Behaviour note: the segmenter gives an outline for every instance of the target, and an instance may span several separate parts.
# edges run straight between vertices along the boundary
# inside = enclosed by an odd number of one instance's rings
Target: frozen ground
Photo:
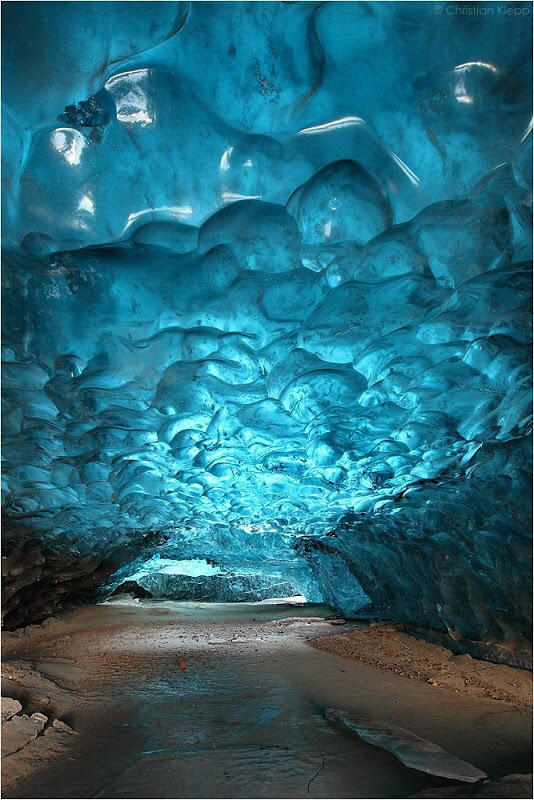
[[[527,706],[431,685],[309,646],[309,640],[356,627],[335,627],[324,617],[329,611],[320,605],[303,607],[274,604],[125,603],[120,600],[107,605],[83,607],[43,626],[4,636],[3,693],[21,700],[25,714],[37,711],[66,720],[78,734],[70,737],[59,758],[35,749],[33,761],[21,752],[4,760],[5,798],[290,797],[403,797],[447,783],[402,767],[391,755],[332,729],[322,717],[326,707],[342,708],[405,727],[486,771],[490,778],[529,770],[530,714]],[[418,660],[421,643],[408,636],[401,642],[405,656]],[[524,672],[496,666],[523,678]]]

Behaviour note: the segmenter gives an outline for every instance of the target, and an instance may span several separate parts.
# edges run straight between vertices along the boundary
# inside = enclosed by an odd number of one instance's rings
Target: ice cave
[[[528,797],[529,703],[532,636],[532,3],[522,2],[18,2],[2,2],[2,606],[4,654],[2,713],[5,797]],[[431,768],[410,736],[442,749],[460,764]],[[104,698],[111,709],[98,737],[89,724]]]

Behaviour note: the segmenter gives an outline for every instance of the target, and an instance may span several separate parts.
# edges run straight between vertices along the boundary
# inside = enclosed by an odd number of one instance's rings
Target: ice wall
[[[120,582],[159,562],[207,559],[227,576],[244,575],[251,586],[283,586],[352,614],[372,602],[378,614],[461,637],[512,642],[529,631],[531,184],[530,4],[479,4],[415,3],[44,3],[7,3],[3,9],[4,513],[11,527],[23,524],[48,544],[66,542],[73,555],[113,556]],[[206,575],[201,593],[221,580]]]

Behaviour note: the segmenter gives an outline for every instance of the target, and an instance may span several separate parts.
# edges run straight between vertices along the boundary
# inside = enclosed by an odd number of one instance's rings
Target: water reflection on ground
[[[353,706],[367,690],[350,681],[350,697],[335,682],[347,678],[345,663],[306,644],[306,638],[334,631],[325,618],[328,608],[259,604],[235,606],[147,602],[135,605],[114,604],[75,612],[68,618],[69,633],[64,643],[69,663],[79,669],[68,674],[88,703],[69,717],[79,736],[67,759],[57,759],[6,791],[5,797],[120,798],[308,798],[405,797],[433,783],[432,779],[402,767],[391,755],[337,732],[323,720],[324,703],[307,691],[301,679],[307,671],[324,676],[324,695],[338,702],[342,696]],[[58,644],[45,645],[39,661],[50,674],[55,670],[50,653],[59,653]],[[53,672],[58,681],[62,681],[64,667]]]

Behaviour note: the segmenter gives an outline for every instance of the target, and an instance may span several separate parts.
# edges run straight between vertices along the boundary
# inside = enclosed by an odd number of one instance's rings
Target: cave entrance
[[[119,600],[155,600],[200,603],[287,605],[322,605],[351,619],[370,609],[371,601],[343,560],[330,553],[322,554],[322,558],[308,561],[301,556],[290,561],[245,562],[222,564],[209,557],[181,558],[158,552],[147,558],[142,557],[116,571],[105,590],[106,599],[115,602]]]

